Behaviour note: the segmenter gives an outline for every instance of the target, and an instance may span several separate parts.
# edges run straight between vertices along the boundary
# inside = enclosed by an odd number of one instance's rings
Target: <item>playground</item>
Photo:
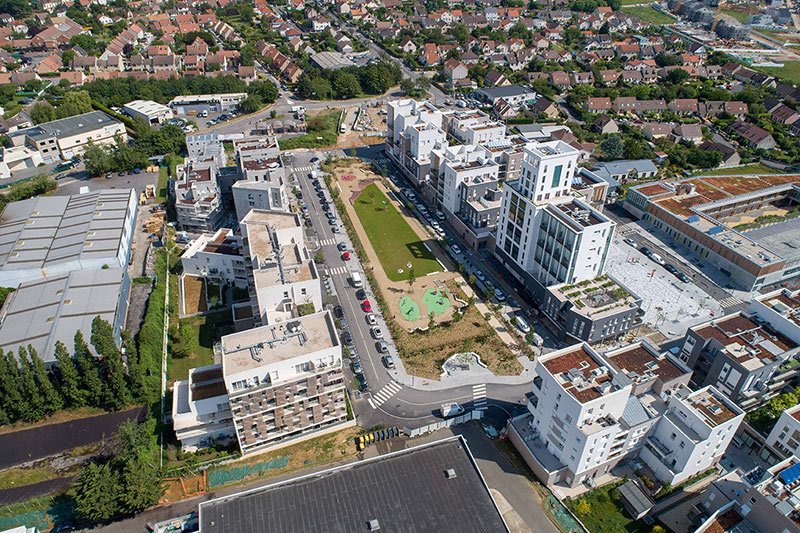
[[[399,307],[403,318],[411,322],[418,320],[420,316],[419,305],[409,297],[405,296],[400,299],[399,303]]]
[[[443,289],[431,288],[425,292],[422,298],[422,303],[427,309],[427,314],[429,317],[432,312],[437,317],[449,309],[452,305],[447,291]]]

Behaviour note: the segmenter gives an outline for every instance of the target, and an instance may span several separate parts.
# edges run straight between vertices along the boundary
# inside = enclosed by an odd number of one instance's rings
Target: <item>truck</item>
[[[305,107],[301,105],[297,105],[292,107],[292,112],[298,115],[304,115],[305,111],[306,111]]]
[[[361,276],[360,273],[356,272],[351,272],[351,280],[353,287],[357,288],[361,288],[363,285],[363,281]]]
[[[456,402],[447,402],[440,405],[441,416],[446,419],[458,416],[464,413],[464,409],[461,405]]]

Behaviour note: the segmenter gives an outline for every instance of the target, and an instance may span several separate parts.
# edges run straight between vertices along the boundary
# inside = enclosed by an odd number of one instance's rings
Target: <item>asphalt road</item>
[[[377,351],[361,306],[350,283],[349,270],[360,267],[350,245],[351,261],[344,261],[336,245],[341,241],[350,242],[341,225],[338,233],[332,232],[319,200],[308,176],[315,165],[310,160],[315,157],[323,160],[327,154],[320,152],[295,152],[291,158],[291,164],[307,205],[316,240],[323,244],[318,248],[325,254],[325,263],[321,270],[329,272],[338,298],[338,304],[342,306],[354,344],[368,384],[368,391],[352,402],[361,426],[368,427],[379,424],[387,424],[408,427],[418,427],[441,419],[439,415],[440,405],[445,402],[456,401],[467,409],[472,408],[475,396],[473,386],[469,385],[443,390],[424,390],[422,386],[402,386],[393,379],[395,372],[385,367]],[[516,386],[502,385],[488,385],[486,389],[487,403],[498,407],[508,414],[524,403],[526,394],[530,391],[530,384]],[[390,347],[390,354],[397,359],[397,352],[384,321],[379,317],[378,322]],[[373,306],[373,312],[380,314],[370,288],[364,287]],[[372,154],[359,154],[367,159],[381,156],[380,148],[373,148]],[[326,199],[331,200],[330,194],[326,191]]]

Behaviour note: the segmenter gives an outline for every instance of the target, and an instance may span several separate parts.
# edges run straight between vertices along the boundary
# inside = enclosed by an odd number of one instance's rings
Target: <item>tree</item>
[[[24,347],[20,346],[18,351],[20,374],[20,385],[22,396],[28,400],[20,416],[27,421],[34,421],[39,420],[45,416],[45,410],[44,401],[36,382],[35,375],[32,363],[29,361],[27,351]]]
[[[69,67],[70,64],[75,57],[77,53],[72,49],[68,49],[63,51],[61,57],[62,63],[65,67]]]
[[[75,501],[75,512],[81,516],[93,520],[102,520],[110,518],[119,513],[118,497],[120,489],[120,477],[109,462],[101,464],[91,462],[81,468],[77,479],[69,493]]]
[[[433,312],[431,312],[429,316],[429,318],[428,329],[431,330],[435,327],[435,313]]]
[[[469,31],[465,25],[461,23],[455,25],[450,29],[450,33],[457,42],[464,44],[469,36]]]
[[[679,85],[686,81],[691,75],[685,70],[681,68],[674,68],[668,72],[667,77],[666,76],[667,81],[674,85]]]
[[[430,89],[432,85],[432,83],[430,79],[424,75],[420,75],[416,80],[416,85],[420,90],[426,91]]]
[[[3,413],[8,419],[8,422],[15,421],[19,419],[27,401],[23,396],[20,389],[19,370],[16,360],[12,351],[5,353],[0,348],[0,393],[0,402],[2,403]]]
[[[306,124],[309,132],[316,132],[323,131],[326,127],[324,120],[320,117],[314,117],[307,120]]]
[[[141,461],[141,460],[127,462],[122,466],[121,473],[122,489],[119,494],[119,505],[121,511],[129,513],[137,512],[157,504],[164,491],[159,474],[152,466]]]
[[[591,511],[591,506],[585,498],[578,499],[576,506],[576,510],[579,515],[584,516],[588,515]]]
[[[335,97],[339,99],[349,99],[354,98],[361,93],[361,86],[356,76],[352,73],[341,70],[337,70],[334,74],[331,83]]]
[[[37,102],[31,109],[29,113],[32,121],[36,124],[40,124],[54,120],[55,120],[55,109],[46,102]]]
[[[45,413],[49,415],[63,407],[63,398],[56,389],[50,378],[49,374],[43,360],[39,357],[37,352],[32,345],[28,344],[28,352],[35,375],[36,383],[42,396]]]
[[[768,404],[771,415],[775,418],[778,418],[787,409],[792,407],[798,403],[798,397],[793,393],[783,393],[771,399]]]
[[[75,335],[74,340],[74,350],[77,363],[82,375],[83,386],[87,394],[87,403],[94,407],[98,407],[102,406],[104,394],[104,387],[95,358],[91,353],[84,339],[82,332],[78,330]]]
[[[400,83],[400,88],[402,92],[406,95],[412,95],[415,91],[415,85],[414,81],[410,78],[403,78]]]
[[[601,143],[600,148],[607,157],[611,159],[618,159],[622,157],[624,150],[624,146],[619,135],[612,135]]]
[[[61,378],[61,392],[68,407],[80,407],[86,404],[87,391],[81,387],[80,376],[70,355],[66,347],[61,341],[57,341],[55,345],[54,354],[58,364],[58,368]]]
[[[274,109],[270,111],[270,117],[271,119],[275,119],[277,117],[277,113]]]
[[[55,111],[57,118],[64,118],[92,111],[91,98],[89,92],[84,89],[79,91],[72,91],[66,93]]]
[[[240,103],[242,113],[249,114],[254,113],[261,109],[264,105],[260,95],[256,94],[251,94]]]
[[[109,323],[97,316],[92,322],[91,342],[101,359],[101,363],[105,372],[106,382],[106,389],[105,402],[107,406],[115,410],[119,410],[129,405],[132,401],[126,379],[126,370],[120,353],[114,342],[113,329]]]
[[[409,288],[413,290],[413,285],[416,280],[416,275],[414,267],[412,266],[408,271],[408,276],[407,280],[409,287]]]
[[[87,172],[92,176],[101,176],[112,170],[114,164],[113,157],[105,147],[94,144],[90,139],[83,153],[83,158]]]

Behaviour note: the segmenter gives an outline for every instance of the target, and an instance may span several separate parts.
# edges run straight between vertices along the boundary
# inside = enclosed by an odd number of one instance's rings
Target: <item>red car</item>
[[[349,252],[345,251],[342,255],[342,259],[346,261],[348,261],[350,260],[350,256]]]
[[[364,312],[371,312],[371,305],[369,301],[370,300],[364,300],[362,304],[362,305]]]

